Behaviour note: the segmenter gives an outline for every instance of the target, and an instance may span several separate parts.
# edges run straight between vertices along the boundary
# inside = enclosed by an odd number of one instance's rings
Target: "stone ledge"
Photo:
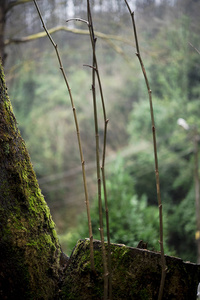
[[[112,268],[112,277],[113,299],[125,299],[146,300],[157,299],[160,283],[161,274],[160,257],[160,253],[147,250],[129,247],[117,244],[111,244]],[[89,240],[85,240],[79,240],[72,253],[65,270],[64,282],[61,290],[60,299],[96,299],[94,300],[103,299],[103,268],[101,250],[101,241],[94,240],[94,250],[96,274],[92,274],[90,270],[89,247]],[[189,299],[196,299],[197,287],[200,280],[200,265],[188,262],[183,262],[182,259],[165,255],[168,269],[166,276],[163,299],[174,299],[178,300]]]

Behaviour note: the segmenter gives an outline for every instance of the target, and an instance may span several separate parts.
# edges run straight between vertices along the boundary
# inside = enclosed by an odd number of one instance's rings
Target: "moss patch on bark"
[[[0,67],[0,255],[0,299],[54,299],[59,279],[60,261],[61,250],[55,229],[55,225],[51,217],[49,209],[40,191],[27,149],[18,129],[17,124],[7,92],[2,67]]]

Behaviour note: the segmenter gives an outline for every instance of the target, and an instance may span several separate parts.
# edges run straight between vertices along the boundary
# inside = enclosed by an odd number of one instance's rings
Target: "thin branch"
[[[103,184],[104,196],[105,203],[106,221],[107,236],[108,246],[108,276],[109,294],[109,299],[112,300],[112,275],[111,256],[111,246],[110,237],[109,218],[109,213],[107,195],[106,181],[105,170],[105,160],[106,150],[107,132],[107,127],[109,120],[104,118],[105,119],[104,130],[104,141],[103,152],[102,165],[101,167]]]
[[[79,150],[82,169],[83,180],[84,186],[85,196],[85,200],[87,212],[88,222],[90,241],[90,251],[91,267],[92,271],[95,271],[94,264],[94,260],[93,241],[92,226],[90,212],[89,201],[88,194],[86,177],[85,168],[85,163],[83,155],[80,133],[77,116],[71,91],[65,71],[64,71],[60,55],[58,49],[57,45],[52,38],[47,29],[45,25],[41,14],[38,6],[36,0],[34,0],[34,3],[38,12],[40,18],[44,29],[51,42],[55,49],[61,71],[67,87],[70,99],[74,117],[75,124],[77,135]]]
[[[188,42],[190,46],[194,49],[195,49],[195,50],[199,55],[200,53],[200,51],[196,48],[189,42]]]
[[[36,7],[38,13],[44,29],[47,35],[54,47],[56,51],[57,56],[59,61],[60,67],[61,65],[61,63],[59,54],[57,50],[57,46],[53,40],[51,36],[46,27],[42,17],[41,13],[37,4],[36,0],[34,0],[34,3]]]
[[[160,235],[160,239],[159,244],[160,242],[161,258],[161,263],[162,271],[160,287],[159,292],[158,299],[161,300],[163,295],[164,285],[166,274],[167,269],[166,264],[164,253],[163,238],[163,221],[162,206],[160,188],[159,172],[158,167],[157,147],[156,138],[156,131],[154,117],[152,98],[152,91],[151,91],[148,79],[146,72],[140,53],[138,40],[135,22],[134,16],[134,12],[132,12],[128,3],[126,0],[124,0],[131,15],[135,40],[136,44],[136,50],[137,50],[136,54],[139,60],[144,77],[149,97],[150,109],[151,114],[152,130],[153,137],[154,155],[155,165],[156,185],[157,195],[159,211],[159,223]]]
[[[14,43],[22,43],[27,42],[40,38],[46,37],[47,33],[43,31],[25,37],[19,38],[13,38],[5,40],[4,44],[7,45]],[[71,32],[76,34],[85,35],[89,35],[88,30],[78,29],[74,28],[70,28],[66,26],[57,26],[48,30],[49,34],[56,33],[54,32],[60,31],[64,31]],[[134,46],[134,45],[131,41],[120,36],[105,34],[101,32],[96,32],[95,30],[95,34],[97,38],[98,37],[104,40],[115,40],[129,45]]]
[[[131,62],[129,58],[125,53],[120,46],[116,45],[112,40],[113,40],[124,43],[125,44],[132,45],[130,46],[134,47],[134,44],[128,40],[120,36],[110,35],[99,32],[95,32],[95,35],[100,38],[110,46],[115,52],[119,54],[130,64]],[[47,33],[44,31],[24,37],[18,38],[11,38],[4,41],[4,45],[6,46],[12,44],[16,44],[29,42],[34,40],[46,37]],[[71,28],[64,26],[58,26],[52,28],[48,30],[49,34],[52,34],[58,31],[65,31],[70,32],[76,34],[84,35],[88,35],[89,34],[88,30],[77,29],[75,28]],[[88,22],[79,18],[77,21],[81,21],[85,23]],[[68,21],[77,20],[75,19],[76,18],[67,20]]]
[[[88,64],[83,64],[83,66],[85,66],[95,70],[97,70],[96,67],[92,66]]]
[[[111,300],[112,298],[112,278],[111,259],[111,253],[110,238],[109,219],[109,214],[107,196],[106,182],[105,169],[106,148],[107,140],[107,128],[109,120],[107,118],[105,104],[102,86],[99,72],[97,63],[96,52],[94,57],[96,64],[96,71],[99,87],[102,105],[103,110],[104,122],[104,131],[103,146],[102,163],[101,167],[102,175],[103,186],[104,194],[105,207],[106,217],[107,239],[108,243],[108,274],[109,294],[109,299]]]
[[[71,19],[67,19],[66,22],[73,21],[77,21],[85,23],[88,25],[89,25],[88,21],[85,20],[80,18],[69,18]]]
[[[106,147],[107,133],[107,129],[108,121],[106,117],[106,113],[105,104],[104,100],[102,87],[99,73],[97,60],[96,55],[96,47],[95,49],[97,39],[95,37],[89,0],[87,2],[89,29],[91,42],[93,53],[93,68],[92,72],[93,82],[92,88],[93,86],[94,111],[95,121],[96,145],[97,149],[97,174],[98,184],[99,206],[100,232],[101,236],[102,248],[103,261],[104,267],[104,300],[108,298],[108,283],[109,285],[109,299],[112,299],[112,295],[111,272],[111,253],[110,246],[109,223],[108,216],[107,195],[106,190],[105,173],[104,169],[105,161]],[[104,242],[103,223],[102,210],[101,187],[100,170],[99,151],[98,147],[99,147],[98,121],[96,103],[95,84],[94,86],[95,78],[95,73],[97,76],[98,84],[99,86],[102,105],[104,118],[104,135],[103,156],[103,160],[101,170],[102,168],[102,175],[104,194],[105,201],[106,217],[107,230],[108,244],[108,271],[107,269],[106,252]]]

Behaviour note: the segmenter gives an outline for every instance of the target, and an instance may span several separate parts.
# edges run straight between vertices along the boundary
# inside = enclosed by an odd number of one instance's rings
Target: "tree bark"
[[[18,129],[9,98],[7,94],[2,66],[0,66],[0,299],[55,299],[55,294],[57,290],[59,280],[60,260],[62,253],[50,212],[39,188],[25,144]]]

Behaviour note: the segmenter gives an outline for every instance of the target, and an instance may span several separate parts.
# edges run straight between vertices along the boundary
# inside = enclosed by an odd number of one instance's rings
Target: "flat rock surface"
[[[112,270],[112,290],[113,300],[118,299],[131,299],[142,300],[147,299],[149,300],[158,298],[159,289],[161,276],[160,253],[154,252],[148,250],[129,247],[117,244],[111,244]],[[90,261],[89,240],[85,240],[79,240],[76,245],[66,266],[64,280],[61,290],[60,299],[96,299],[94,300],[103,299],[103,269],[101,245],[101,241],[94,241],[94,250],[96,274],[91,273],[90,266]],[[197,287],[200,280],[200,265],[188,262],[184,262],[179,258],[166,256],[167,271],[164,289],[163,299],[181,299],[196,299]]]

